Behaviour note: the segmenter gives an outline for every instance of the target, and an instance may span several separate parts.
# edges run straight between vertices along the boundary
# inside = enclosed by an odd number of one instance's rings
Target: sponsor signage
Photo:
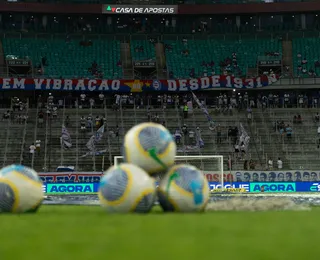
[[[285,183],[287,182],[281,183],[275,183],[269,182],[271,183],[250,183],[250,192],[261,192],[261,188],[263,187],[264,188],[264,192],[296,192],[296,183]]]
[[[178,6],[176,5],[111,5],[103,5],[102,9],[102,13],[109,14],[177,14],[178,12]]]
[[[98,193],[99,183],[68,183],[64,184],[60,183],[61,184],[46,184],[46,194],[50,195],[51,194],[66,194],[70,193],[83,194],[87,194]]]
[[[265,193],[281,193],[304,192],[320,192],[320,183],[308,182],[281,182],[283,183],[275,182],[264,182],[252,183],[246,182],[228,182],[224,183],[223,188],[219,182],[209,182],[209,187],[211,191],[216,191],[222,189],[232,191],[236,191],[240,190],[252,193],[256,193],[261,192],[261,188],[263,187]],[[96,183],[43,183],[43,191],[48,195],[60,195],[73,193],[78,194],[93,194],[98,192],[99,187],[99,183],[95,182]]]

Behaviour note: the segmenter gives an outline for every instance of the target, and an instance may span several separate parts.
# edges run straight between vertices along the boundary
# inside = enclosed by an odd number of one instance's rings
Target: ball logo
[[[160,90],[161,88],[161,82],[157,80],[154,80],[153,82],[153,86],[154,90]]]

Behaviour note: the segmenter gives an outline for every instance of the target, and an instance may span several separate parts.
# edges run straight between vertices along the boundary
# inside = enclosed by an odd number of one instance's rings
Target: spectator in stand
[[[234,147],[235,157],[238,158],[239,158],[240,147],[239,146],[237,142]]]
[[[221,130],[221,125],[219,124],[216,129],[217,133],[217,144],[221,144],[222,142],[222,137],[221,139],[222,133],[221,135],[222,128]]]
[[[290,125],[287,125],[285,130],[287,135],[287,138],[290,139],[291,139],[292,135],[292,127],[291,129]]]
[[[175,136],[174,134],[176,143],[178,146],[181,142],[181,133],[179,129],[176,129],[175,132]]]
[[[268,169],[271,170],[273,169],[273,160],[270,158],[269,157],[268,164]]]
[[[34,143],[32,143],[29,148],[29,152],[30,158],[31,160],[34,155],[36,149],[36,145],[35,147]]]
[[[10,110],[7,110],[3,115],[2,120],[6,120],[10,118]]]
[[[187,144],[188,142],[187,138],[188,140],[188,128],[186,124],[184,124],[182,128],[182,132],[184,140],[184,143]]]
[[[28,115],[26,114],[22,116],[22,122],[23,124],[27,123]]]
[[[148,107],[147,112],[147,121],[150,122],[151,120],[151,112],[150,107]]]
[[[22,116],[20,113],[17,117],[18,124],[22,124]]]
[[[80,121],[80,128],[82,131],[86,129],[86,121],[84,117],[85,116],[81,116]]]
[[[41,141],[42,140],[36,140],[36,146],[35,144],[36,148],[36,151],[38,155],[40,155]]]
[[[297,118],[297,122],[298,124],[302,124],[302,118],[300,114],[298,114]]]
[[[189,143],[193,145],[194,145],[196,140],[195,137],[195,132],[192,130],[190,130],[188,134],[189,136]]]
[[[39,127],[43,127],[44,119],[44,114],[41,110],[38,114],[38,123]]]
[[[70,123],[70,119],[68,115],[67,115],[65,119],[65,126],[68,127]]]
[[[250,158],[249,165],[250,170],[255,170],[255,162],[251,159]]]
[[[248,168],[249,164],[248,160],[245,160],[244,163],[243,169],[246,170],[250,169],[249,168],[249,166]]]
[[[55,105],[52,109],[52,117],[53,119],[57,119],[57,112],[58,114],[57,109],[58,109]]]
[[[98,116],[96,116],[95,121],[95,125],[97,129],[100,128],[101,124],[100,126],[100,117]]]
[[[246,155],[246,148],[244,142],[242,142],[240,146],[241,154],[241,159],[244,159]]]
[[[252,121],[252,111],[251,107],[248,107],[247,112],[247,117],[248,123],[251,123]]]
[[[84,108],[85,107],[86,95],[87,94],[83,93],[80,95],[80,104],[79,108]]]
[[[101,92],[99,95],[99,100],[101,108],[105,107],[104,106],[104,94]]]
[[[95,100],[92,98],[89,99],[90,108],[94,108],[95,106]]]
[[[281,170],[283,166],[283,163],[281,159],[279,157],[277,161],[277,166],[279,170]]]
[[[158,123],[159,123],[159,119],[160,121],[159,116],[157,113],[153,116],[153,122]]]
[[[115,133],[116,137],[118,140],[119,142],[120,129],[118,125],[116,125]]]
[[[184,118],[188,118],[188,107],[186,103],[183,108],[183,112]]]
[[[318,123],[319,123],[320,119],[320,116],[318,112],[317,112],[314,118],[315,118],[315,122]]]

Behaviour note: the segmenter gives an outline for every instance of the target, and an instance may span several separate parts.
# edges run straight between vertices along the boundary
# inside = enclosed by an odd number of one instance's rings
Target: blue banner
[[[209,182],[210,190],[225,188],[231,188],[244,189],[248,192],[261,192],[261,188],[263,187],[265,192],[270,192],[274,193],[279,192],[320,192],[320,182],[285,182],[281,183],[277,182],[259,182],[255,183],[245,182],[225,183],[223,188],[220,183],[216,182]],[[48,195],[53,194],[67,194],[71,193],[80,194],[88,194],[97,193],[99,188],[99,183],[95,182],[96,183],[48,183],[43,185],[44,192]]]

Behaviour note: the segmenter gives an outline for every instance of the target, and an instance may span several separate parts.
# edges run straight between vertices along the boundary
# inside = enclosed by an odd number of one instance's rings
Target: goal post
[[[222,189],[224,186],[224,167],[223,156],[221,155],[191,155],[189,156],[176,156],[175,158],[175,162],[176,164],[181,163],[185,163],[190,164],[196,167],[202,171],[206,176],[208,180],[209,181],[214,182],[218,182]],[[123,162],[123,156],[114,156],[114,164],[115,166]],[[217,178],[212,176],[218,176],[218,178]]]

